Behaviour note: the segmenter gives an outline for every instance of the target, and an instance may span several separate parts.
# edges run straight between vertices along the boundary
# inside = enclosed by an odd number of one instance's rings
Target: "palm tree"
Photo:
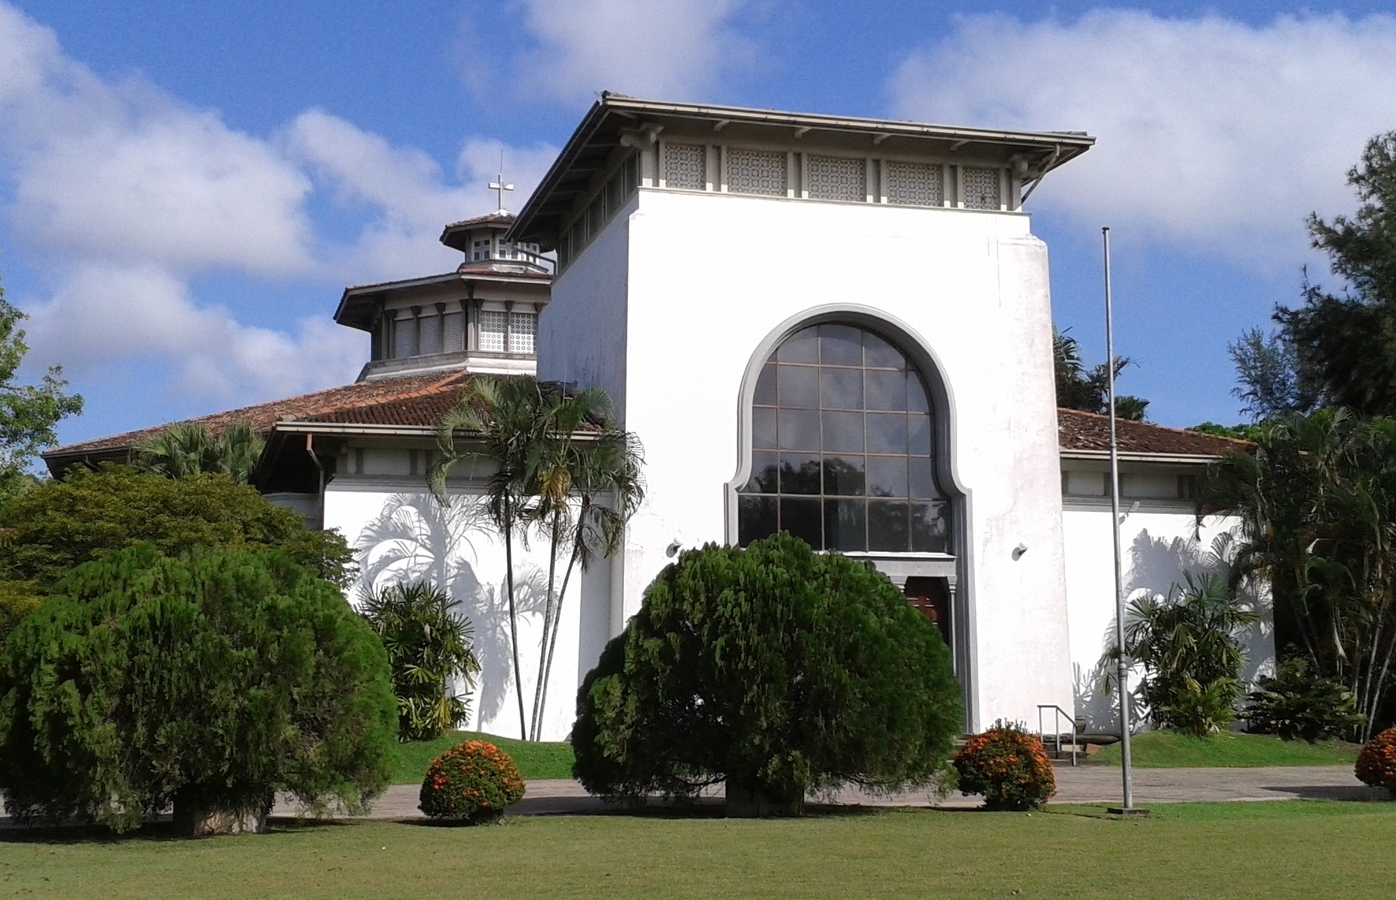
[[[598,387],[571,393],[545,387],[529,376],[492,381],[477,378],[437,426],[442,459],[431,471],[431,489],[439,502],[448,502],[445,480],[450,468],[466,458],[484,458],[496,467],[487,484],[489,517],[504,540],[514,673],[521,723],[525,721],[518,647],[513,550],[515,538],[526,543],[530,530],[547,542],[549,557],[538,670],[532,714],[524,734],[527,740],[541,737],[550,676],[566,589],[575,568],[588,569],[596,558],[612,555],[621,546],[625,524],[643,499],[640,446],[634,437],[607,424],[613,410],[608,396]],[[457,446],[459,432],[471,433],[476,448]]]
[[[529,377],[495,379],[473,378],[455,404],[439,420],[436,433],[442,459],[430,469],[428,482],[433,496],[444,505],[450,504],[446,478],[455,464],[467,459],[484,458],[496,467],[487,482],[487,514],[503,539],[506,559],[506,585],[513,670],[522,740],[528,740],[519,654],[513,553],[515,536],[525,540],[534,492],[533,474],[547,422],[540,412],[544,396],[536,380]],[[465,436],[477,446],[473,449],[457,446],[457,435]]]
[[[140,442],[135,449],[133,464],[136,469],[178,479],[206,473],[222,474],[241,484],[246,484],[264,448],[264,439],[247,421],[234,420],[216,435],[205,424],[194,422],[175,423]]]
[[[1140,696],[1159,723],[1201,735],[1218,730],[1232,722],[1235,705],[1245,689],[1237,675],[1246,655],[1237,634],[1257,621],[1256,614],[1240,605],[1228,584],[1218,575],[1210,574],[1197,578],[1185,571],[1186,586],[1175,585],[1167,599],[1149,594],[1131,603],[1125,630],[1126,655],[1145,667],[1147,674],[1139,686]]]
[[[549,587],[534,704],[533,735],[536,741],[541,734],[561,612],[567,586],[575,569],[588,570],[596,559],[610,557],[622,547],[625,525],[643,500],[644,486],[642,476],[643,452],[638,440],[630,433],[608,426],[613,412],[609,397],[599,388],[588,388],[574,395],[556,398],[538,476],[539,498],[536,514],[549,540]],[[557,561],[563,553],[567,558],[560,587],[554,590]],[[599,430],[581,430],[586,421],[600,423]]]
[[[1243,519],[1244,542],[1241,572],[1269,582],[1274,603],[1278,643],[1297,642],[1316,677],[1338,679],[1358,697],[1358,711],[1368,717],[1368,733],[1381,709],[1396,654],[1396,420],[1360,419],[1339,408],[1324,408],[1307,416],[1295,415],[1265,425],[1254,454],[1233,453],[1212,467],[1202,500],[1204,511],[1229,510]]]

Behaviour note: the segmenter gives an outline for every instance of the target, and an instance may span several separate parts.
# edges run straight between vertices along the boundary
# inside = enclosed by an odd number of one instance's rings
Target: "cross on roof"
[[[497,191],[497,201],[498,205],[497,214],[508,214],[504,206],[503,195],[505,191],[513,191],[516,187],[511,183],[505,183],[503,176],[501,171],[497,177],[497,181],[490,182],[488,188]]]

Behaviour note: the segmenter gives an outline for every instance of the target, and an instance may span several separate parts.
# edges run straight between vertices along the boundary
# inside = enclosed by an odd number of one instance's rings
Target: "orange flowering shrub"
[[[508,755],[489,742],[470,740],[462,743],[438,756],[431,764],[421,787],[419,809],[430,818],[455,820],[470,824],[497,820],[508,806],[523,798],[525,785],[516,767]]]
[[[986,732],[970,737],[952,761],[959,777],[959,787],[963,794],[984,794],[987,808],[998,810],[1028,810],[1038,808],[1056,792],[1056,786],[1053,768],[1039,739],[1016,725],[999,722]]]
[[[1396,799],[1396,726],[1381,732],[1364,745],[1358,755],[1355,770],[1356,777],[1364,783],[1374,786],[1384,786],[1392,796]]]

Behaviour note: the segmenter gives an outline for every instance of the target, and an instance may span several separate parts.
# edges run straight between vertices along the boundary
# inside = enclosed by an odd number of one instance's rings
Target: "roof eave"
[[[1024,132],[945,126],[925,123],[785,112],[716,105],[649,101],[605,92],[591,107],[517,217],[507,236],[511,240],[525,240],[547,245],[546,230],[540,220],[559,213],[548,209],[551,199],[607,117],[613,113],[637,120],[645,115],[713,120],[821,131],[865,133],[871,136],[896,136],[1034,147],[1054,154],[1053,169],[1087,150],[1096,142],[1088,134],[1069,132]]]

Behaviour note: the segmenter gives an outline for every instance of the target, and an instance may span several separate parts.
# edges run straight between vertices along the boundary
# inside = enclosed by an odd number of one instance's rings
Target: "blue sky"
[[[1055,4],[686,0],[528,0],[398,3],[123,0],[0,2],[0,266],[8,300],[30,314],[31,374],[60,362],[89,411],[59,428],[65,443],[351,381],[368,351],[364,337],[329,320],[343,286],[448,270],[457,258],[435,242],[442,223],[493,209],[490,181],[502,150],[516,210],[599,90],[642,96],[1006,128],[1089,131],[1098,147],[1050,177],[1030,201],[1034,230],[1050,245],[1055,316],[1095,361],[1103,357],[1099,227],[1112,226],[1118,351],[1135,359],[1119,388],[1152,399],[1151,418],[1171,426],[1239,419],[1226,343],[1298,296],[1303,266],[1317,282],[1331,282],[1323,259],[1307,247],[1303,217],[1349,212],[1355,203],[1343,179],[1370,135],[1396,128],[1396,19],[1374,2],[1283,7],[1258,3]]]

